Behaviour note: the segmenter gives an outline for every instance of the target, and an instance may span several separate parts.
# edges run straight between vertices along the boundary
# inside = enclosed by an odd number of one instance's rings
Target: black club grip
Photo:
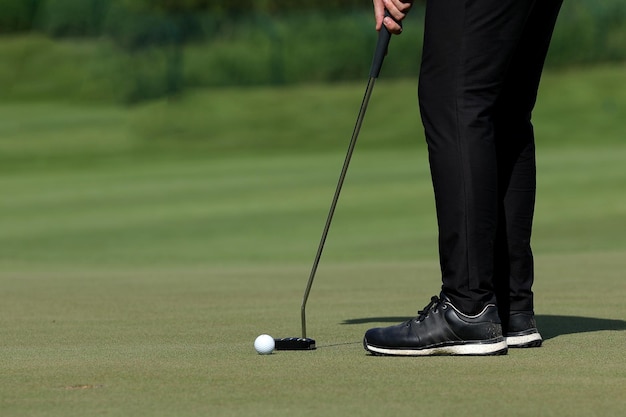
[[[386,56],[389,43],[390,42],[391,34],[383,23],[378,35],[378,39],[376,48],[370,71],[370,78],[376,78],[379,76],[385,56]],[[385,9],[385,17],[391,17],[388,11]],[[397,23],[401,24],[400,22]]]

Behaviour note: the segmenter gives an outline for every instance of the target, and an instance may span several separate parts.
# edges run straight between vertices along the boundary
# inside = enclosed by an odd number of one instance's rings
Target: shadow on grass
[[[626,321],[621,320],[574,316],[546,315],[537,315],[536,319],[539,330],[545,340],[559,336],[569,334],[583,333],[599,331],[626,331]]]
[[[545,340],[551,339],[561,335],[592,332],[599,331],[626,331],[626,321],[622,320],[608,319],[574,316],[548,315],[536,315],[537,325],[541,334]],[[348,319],[342,322],[343,325],[350,325],[372,323],[386,323],[397,324],[409,319],[409,317],[377,317]]]

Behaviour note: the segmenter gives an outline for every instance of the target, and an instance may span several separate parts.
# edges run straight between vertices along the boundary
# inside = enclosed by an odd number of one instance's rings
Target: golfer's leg
[[[533,0],[427,0],[423,57],[421,68],[419,94],[421,114],[426,134],[438,218],[440,259],[442,272],[442,289],[458,307],[468,314],[478,312],[486,303],[495,301],[493,282],[493,257],[498,213],[497,166],[492,117],[493,107],[500,93],[511,57],[522,33]]]
[[[535,144],[531,116],[537,97],[537,93],[547,52],[562,0],[542,0],[536,2],[529,16],[527,24],[512,60],[502,92],[496,106],[494,122],[499,169],[498,173],[500,194],[502,202],[501,223],[503,227],[497,235],[503,239],[496,242],[496,246],[508,252],[496,257],[496,284],[498,288],[498,304],[501,309],[501,316],[504,320],[510,311],[533,311],[532,287],[534,279],[533,257],[530,243],[535,201],[536,183]]]

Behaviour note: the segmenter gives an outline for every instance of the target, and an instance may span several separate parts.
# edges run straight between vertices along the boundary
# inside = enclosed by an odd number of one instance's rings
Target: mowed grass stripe
[[[6,197],[0,204],[0,240],[5,248],[4,259],[26,262],[85,263],[102,261],[108,263],[152,263],[167,258],[167,263],[301,262],[311,258],[320,235],[342,162],[341,153],[293,155],[229,158],[213,160],[182,159],[63,172],[52,172],[40,178],[33,174],[2,179],[1,189]],[[329,239],[328,258],[338,260],[379,259],[408,260],[436,255],[436,223],[427,160],[423,147],[414,150],[360,151],[356,154],[343,191]],[[541,253],[626,247],[626,196],[616,191],[626,186],[626,173],[620,167],[626,153],[624,145],[592,149],[571,147],[566,150],[549,148],[539,150],[538,198],[534,246]]]

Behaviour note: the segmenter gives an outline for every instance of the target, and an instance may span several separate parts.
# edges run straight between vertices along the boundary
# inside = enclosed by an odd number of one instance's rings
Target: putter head
[[[292,337],[287,338],[275,339],[275,350],[316,350],[315,340],[308,338]]]

